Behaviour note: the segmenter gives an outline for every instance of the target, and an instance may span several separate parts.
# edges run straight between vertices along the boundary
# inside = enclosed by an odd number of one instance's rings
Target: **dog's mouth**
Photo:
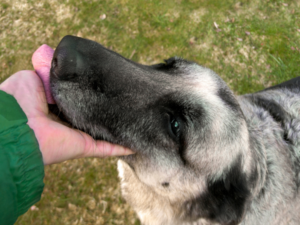
[[[83,88],[79,81],[84,74],[85,66],[84,60],[77,49],[77,43],[80,39],[73,37],[71,38],[64,38],[59,44],[54,52],[51,64],[50,73],[50,87],[52,95],[55,101],[56,105],[49,104],[50,111],[59,117],[63,121],[69,124],[73,128],[83,131],[91,135],[95,139],[108,141],[112,143],[116,143],[116,139],[112,133],[105,126],[97,121],[98,120],[87,119],[92,112],[92,111],[88,106],[89,95],[85,93],[85,97],[84,98],[83,90],[87,91],[88,89]]]
[[[113,109],[112,105],[118,107],[120,101],[116,95],[109,90],[110,86],[116,86],[108,78],[107,74],[112,66],[110,61],[118,61],[113,59],[117,54],[108,50],[96,42],[72,36],[66,36],[61,41],[54,52],[51,64],[50,75],[50,86],[51,92],[57,105],[49,105],[50,111],[57,115],[60,119],[69,124],[74,128],[78,129],[87,133],[97,140],[103,140],[129,148],[134,151],[133,146],[129,143],[128,138],[123,138],[121,133],[118,128],[120,125],[120,116],[118,115],[121,107],[117,109]]]
[[[48,104],[49,110],[57,117],[66,125],[72,128],[77,129],[86,133],[87,133],[96,140],[100,140],[107,141],[114,144],[121,144],[109,130],[109,129],[104,126],[100,124],[95,125],[93,124],[82,123],[72,116],[73,113],[68,113],[67,106],[64,106],[64,103],[59,100],[56,96],[57,95],[53,95],[57,103],[58,104]]]

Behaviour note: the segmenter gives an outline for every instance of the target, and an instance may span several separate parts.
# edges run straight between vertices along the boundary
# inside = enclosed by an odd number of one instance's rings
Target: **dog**
[[[122,194],[125,199],[135,210],[142,224],[150,225],[251,224],[300,224],[300,196],[299,192],[300,176],[300,78],[296,78],[253,94],[235,96],[226,84],[215,72],[196,63],[176,57],[168,59],[163,63],[147,66],[131,61],[93,41],[73,36],[66,36],[61,41],[55,51],[52,61],[50,76],[51,90],[60,111],[73,126],[88,133],[96,139],[105,140],[131,149],[137,154],[120,157],[118,165]]]

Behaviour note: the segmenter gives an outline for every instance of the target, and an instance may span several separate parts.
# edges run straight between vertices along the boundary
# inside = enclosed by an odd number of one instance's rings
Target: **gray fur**
[[[132,62],[94,42],[79,38],[66,36],[57,48],[53,59],[54,63],[51,70],[51,86],[53,94],[59,108],[67,119],[76,127],[89,133],[95,138],[123,145],[135,151],[135,155],[121,157],[118,163],[118,168],[123,196],[136,212],[143,224],[174,225],[229,224],[300,224],[300,145],[299,141],[300,129],[300,86],[281,85],[260,92],[236,97],[222,79],[211,70],[195,63],[177,58],[166,60],[165,64],[145,66]]]

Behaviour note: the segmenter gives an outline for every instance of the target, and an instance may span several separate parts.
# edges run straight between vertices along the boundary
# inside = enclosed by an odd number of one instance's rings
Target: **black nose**
[[[132,75],[132,71],[138,71],[144,75],[145,66],[139,65],[104,47],[100,44],[94,41],[78,37],[68,35],[63,38],[56,49],[52,60],[51,73],[50,72],[51,78],[55,78],[61,80],[75,81],[80,81],[85,84],[92,83],[97,79],[97,84],[111,84],[113,81],[115,86],[120,84],[120,80],[125,81],[125,77]]]
[[[82,69],[83,62],[81,54],[77,51],[77,47],[79,40],[81,39],[73,36],[65,36],[61,41],[57,47],[54,53],[51,66],[51,75],[59,79],[68,79],[75,78],[77,75]]]

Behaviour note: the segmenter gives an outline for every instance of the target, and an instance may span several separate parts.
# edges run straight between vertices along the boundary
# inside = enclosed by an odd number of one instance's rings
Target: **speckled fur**
[[[245,225],[264,224],[280,225],[291,224],[300,224],[300,148],[299,144],[300,126],[300,84],[295,86],[299,80],[286,85],[277,86],[252,94],[241,96],[235,96],[222,79],[211,70],[195,63],[177,58],[168,59],[162,64],[146,66],[132,62],[94,42],[79,38],[68,36],[58,46],[54,55],[55,65],[51,70],[51,89],[58,106],[68,121],[76,127],[89,133],[95,138],[123,145],[136,151],[135,155],[123,157],[117,162],[123,196],[137,213],[142,223],[146,225],[176,225],[241,224]],[[174,131],[170,124],[175,120],[179,123],[179,130]]]

